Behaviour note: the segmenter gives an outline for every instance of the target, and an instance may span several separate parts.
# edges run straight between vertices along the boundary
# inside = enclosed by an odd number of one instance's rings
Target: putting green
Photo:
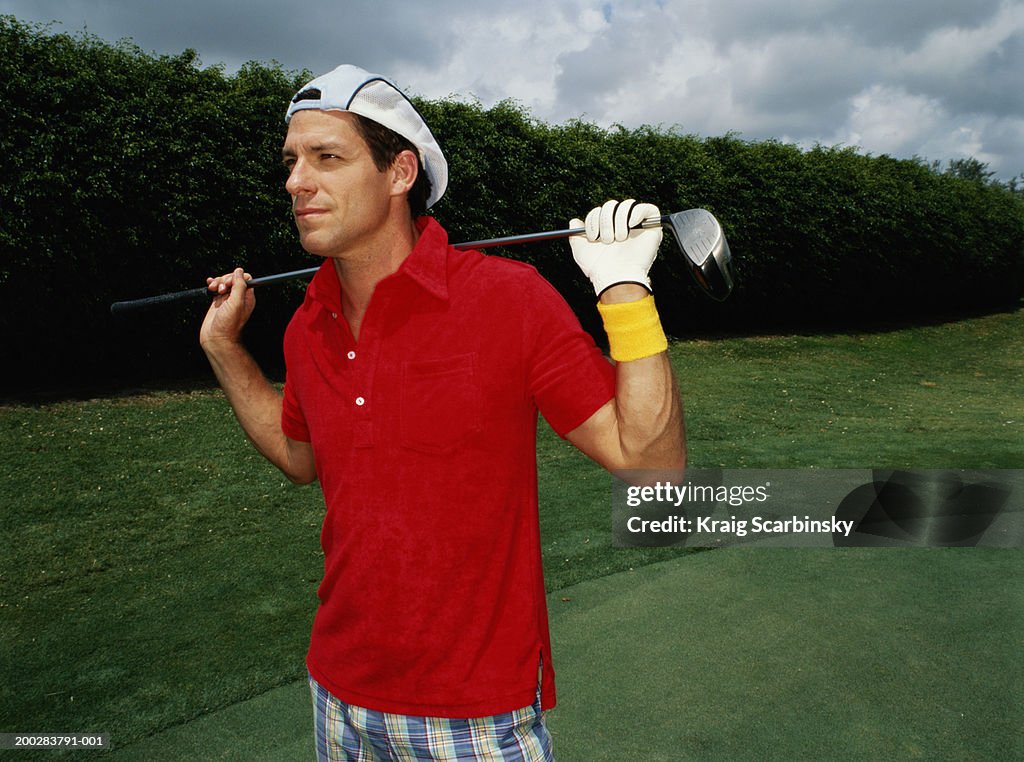
[[[1024,757],[1024,673],[1020,634],[1024,625],[1024,552],[1015,550],[945,549],[724,549],[687,556],[564,589],[549,596],[560,705],[548,715],[559,762],[712,759],[1006,759]],[[312,758],[312,725],[307,688],[304,683],[289,685],[113,753],[117,760],[298,760]]]
[[[964,549],[850,549],[840,550],[730,549],[710,552],[579,585],[552,598],[559,704],[549,720],[560,761],[726,759],[1024,759],[1024,655],[1020,634],[1024,620],[1024,556],[1020,551]]]

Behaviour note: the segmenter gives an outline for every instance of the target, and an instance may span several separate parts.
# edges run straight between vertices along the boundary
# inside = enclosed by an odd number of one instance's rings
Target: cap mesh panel
[[[376,81],[361,89],[357,98],[364,99],[370,105],[380,109],[386,113],[401,106],[406,97],[389,85],[380,81]]]

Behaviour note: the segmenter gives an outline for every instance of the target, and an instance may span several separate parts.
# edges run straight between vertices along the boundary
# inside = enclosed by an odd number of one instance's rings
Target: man
[[[586,233],[570,240],[574,258],[595,285],[616,365],[606,361],[559,295],[531,267],[506,259],[452,249],[439,223],[423,214],[446,190],[448,164],[414,106],[389,81],[345,65],[304,86],[289,105],[283,155],[295,221],[303,248],[324,259],[285,335],[287,374],[283,396],[267,382],[239,338],[256,301],[242,270],[207,281],[216,296],[201,329],[201,343],[242,427],[258,450],[297,484],[320,480],[327,508],[322,533],[325,567],[308,657],[320,759],[551,759],[551,744],[541,713],[555,702],[538,526],[535,439],[538,409],[558,433],[610,471],[684,468],[683,413],[646,277],[661,238],[661,228],[639,230],[640,221],[659,213],[652,205],[610,202],[586,215]]]

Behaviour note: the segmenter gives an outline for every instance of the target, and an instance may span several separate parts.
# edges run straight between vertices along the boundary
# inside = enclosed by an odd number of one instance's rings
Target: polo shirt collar
[[[402,264],[397,272],[385,279],[382,283],[402,278],[411,280],[429,294],[441,300],[448,301],[447,262],[448,240],[447,232],[434,218],[425,216],[418,218],[415,222],[420,235],[411,253]],[[341,312],[340,286],[332,259],[326,258],[308,287],[308,295],[332,312]]]
[[[430,294],[444,301],[448,301],[448,283],[447,279],[448,265],[448,234],[433,217],[420,217],[415,221],[420,236],[410,255],[403,263],[396,275],[405,275],[411,278]]]

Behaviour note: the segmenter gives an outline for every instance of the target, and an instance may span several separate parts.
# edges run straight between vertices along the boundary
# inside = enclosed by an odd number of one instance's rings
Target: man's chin
[[[320,257],[330,257],[329,247],[323,240],[318,238],[315,234],[300,234],[299,238],[301,247],[309,254]]]

